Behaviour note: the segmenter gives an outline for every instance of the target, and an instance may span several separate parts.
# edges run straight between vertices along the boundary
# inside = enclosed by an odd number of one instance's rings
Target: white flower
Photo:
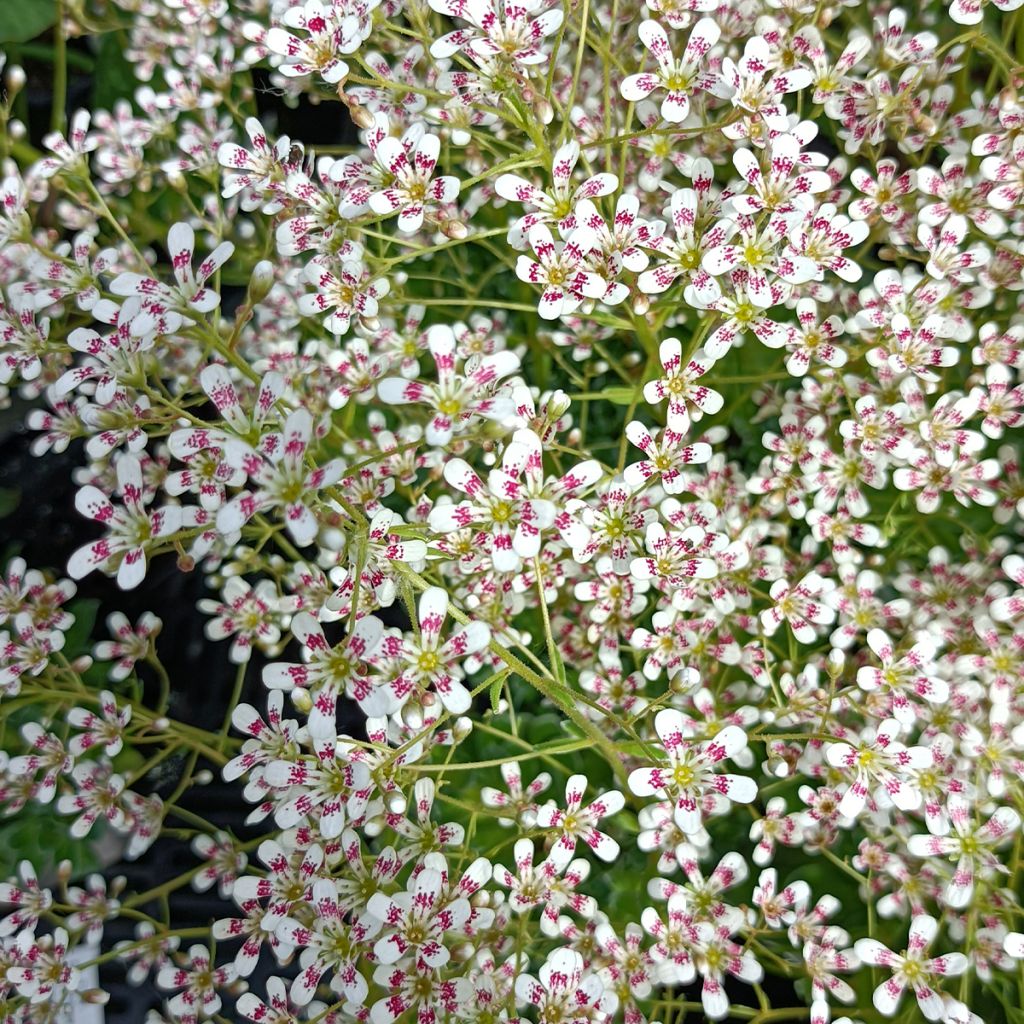
[[[865,963],[889,968],[893,975],[874,990],[873,999],[875,1007],[885,1016],[895,1016],[904,991],[909,987],[913,991],[922,1014],[929,1020],[940,1020],[944,1014],[944,1005],[940,994],[934,987],[942,977],[961,975],[968,968],[968,959],[961,953],[950,953],[933,958],[928,956],[928,951],[938,931],[938,922],[930,916],[918,915],[911,922],[907,949],[900,954],[894,953],[877,940],[866,938],[856,941],[854,948],[858,957]]]

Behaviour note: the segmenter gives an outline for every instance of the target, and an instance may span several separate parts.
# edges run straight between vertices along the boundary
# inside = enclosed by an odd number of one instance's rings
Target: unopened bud
[[[632,302],[633,310],[637,315],[645,315],[649,309],[651,304],[649,296],[643,293],[637,293],[634,297]]]
[[[57,876],[60,885],[66,885],[70,878],[73,872],[73,865],[71,860],[63,858],[57,867]]]
[[[181,572],[190,573],[195,570],[195,561],[194,557],[186,553],[182,553],[177,560],[177,567]]]
[[[167,172],[167,182],[170,187],[179,192],[185,192],[187,188],[187,184],[184,176],[179,170],[172,170]]]
[[[83,1002],[94,1005],[105,1005],[109,1000],[109,993],[96,988],[77,992],[77,998]]]
[[[402,715],[403,721],[408,728],[415,730],[421,728],[423,723],[423,716],[422,707],[415,701],[411,701],[402,709]]]
[[[307,690],[299,688],[292,691],[291,696],[291,700],[293,705],[300,713],[307,714],[312,710],[313,702]]]
[[[828,673],[831,679],[835,680],[841,675],[845,665],[846,657],[844,650],[833,648],[828,655]]]
[[[273,264],[268,260],[261,260],[254,267],[251,274],[248,289],[248,304],[253,307],[263,301],[273,286],[275,277]]]
[[[569,408],[571,404],[571,400],[567,394],[562,390],[558,389],[549,396],[546,403],[546,412],[548,416],[554,419],[561,417]]]
[[[5,84],[9,95],[7,100],[11,100],[25,85],[27,78],[25,71],[20,65],[12,65],[7,71],[5,78]]]
[[[193,775],[193,780],[196,785],[203,786],[209,785],[213,782],[214,776],[212,772],[208,769],[204,769]]]
[[[683,695],[694,692],[698,687],[700,683],[700,676],[696,669],[689,668],[685,668],[672,677],[669,688],[672,693]]]
[[[470,899],[471,905],[476,908],[485,908],[491,905],[491,893],[485,889],[481,889],[476,891]]]
[[[352,102],[349,106],[350,117],[356,126],[364,130],[372,127],[374,122],[374,117],[371,111],[357,103]]]
[[[167,730],[171,724],[169,720],[166,716],[162,716],[153,720],[151,728],[155,731],[161,732]]]
[[[925,135],[929,137],[934,136],[938,129],[937,123],[931,118],[923,114],[918,114],[913,117],[913,121],[917,128]]]
[[[378,815],[370,818],[366,821],[363,827],[364,834],[369,838],[374,838],[380,835],[388,823],[383,816]]]
[[[567,443],[573,447],[579,447],[582,441],[582,431],[578,428],[574,428],[567,434]]]
[[[73,671],[79,674],[86,672],[93,665],[93,659],[89,654],[84,654],[71,661],[71,667]]]
[[[545,125],[549,125],[552,121],[554,116],[553,108],[550,102],[543,98],[539,98],[534,105],[534,109],[540,122]]]
[[[395,790],[385,795],[385,803],[389,812],[394,815],[400,815],[404,813],[408,805],[406,798],[401,791]]]
[[[27,137],[27,129],[24,123],[18,119],[12,119],[8,124],[8,134],[12,140],[21,140]]]
[[[468,228],[462,221],[455,219],[443,221],[441,225],[441,230],[444,235],[450,239],[459,240],[465,239],[468,234]]]
[[[456,742],[462,742],[470,735],[473,729],[473,723],[471,719],[465,716],[460,716],[453,725],[452,731]]]

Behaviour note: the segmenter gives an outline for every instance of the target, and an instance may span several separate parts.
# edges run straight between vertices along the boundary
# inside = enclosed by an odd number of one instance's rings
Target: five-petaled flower
[[[691,835],[701,830],[705,814],[714,808],[726,806],[729,802],[750,803],[757,795],[757,782],[749,777],[719,772],[715,769],[721,761],[732,758],[747,746],[747,737],[739,726],[727,726],[711,739],[699,743],[688,739],[681,713],[673,709],[664,709],[655,714],[655,730],[668,760],[665,765],[636,769],[629,776],[629,788],[637,797],[658,796],[672,801],[675,821],[684,834]]]
[[[875,989],[872,999],[877,1010],[887,1016],[894,1016],[905,990],[909,987],[916,998],[921,1013],[929,1020],[940,1020],[944,1014],[944,1004],[940,993],[935,987],[942,978],[960,975],[968,968],[968,960],[962,953],[952,953],[930,958],[929,950],[938,932],[939,925],[935,918],[922,914],[911,920],[907,949],[898,954],[890,950],[876,939],[862,938],[853,945],[857,956],[865,963],[891,969],[892,975]]]
[[[556,830],[557,838],[549,855],[555,865],[565,865],[571,860],[578,841],[582,841],[599,859],[610,862],[617,858],[620,848],[616,841],[596,827],[601,819],[615,815],[624,807],[625,799],[622,793],[613,790],[596,797],[587,807],[582,806],[588,779],[583,775],[573,775],[566,783],[564,810],[553,801],[542,805],[537,811],[537,828]]]

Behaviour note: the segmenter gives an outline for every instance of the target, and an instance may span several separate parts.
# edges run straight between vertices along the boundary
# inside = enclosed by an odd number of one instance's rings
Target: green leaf
[[[641,830],[638,819],[631,811],[627,813],[621,813],[617,816],[616,821],[619,828],[623,831],[631,835],[635,836],[639,835]]]
[[[92,104],[93,108],[111,109],[118,99],[132,96],[137,84],[132,66],[123,56],[127,40],[122,32],[111,32],[101,35],[93,78],[93,89]]]
[[[552,668],[557,681],[563,689],[567,690],[567,679],[564,661],[557,647],[553,646],[551,650],[551,656],[553,660]],[[568,690],[568,696],[570,700],[574,700],[575,696]]]
[[[92,645],[90,638],[100,603],[98,599],[89,598],[75,601],[69,605],[68,610],[75,615],[75,622],[65,634],[64,656],[71,660],[90,650]]]
[[[494,714],[498,714],[502,691],[505,682],[509,674],[509,670],[502,670],[495,674],[492,679],[489,689],[489,695],[491,707]]]
[[[629,406],[638,398],[638,391],[634,388],[623,386],[605,388],[602,393],[602,397],[616,405]]]
[[[599,310],[594,310],[588,316],[589,319],[601,325],[626,332],[633,332],[633,326],[630,322],[612,313]]]
[[[635,758],[648,758],[651,750],[642,743],[638,741],[626,740],[620,740],[615,743],[621,753],[627,756]]]
[[[55,0],[1,0],[0,5],[0,43],[21,43],[33,39],[54,25],[57,17],[57,10]]]
[[[422,539],[424,532],[424,526],[420,524],[399,524],[389,529],[389,533],[405,539]]]
[[[40,805],[32,803],[25,806],[12,818],[0,824],[0,880],[15,875],[19,861],[29,859],[42,876],[48,873],[62,860],[71,860],[73,877],[78,877],[99,867],[94,846],[104,827],[98,826],[91,837],[76,840],[68,834],[68,819],[58,816],[53,805]]]
[[[1024,1024],[1024,1009],[1020,1008],[1021,993],[1015,984],[1008,979],[997,976],[985,987],[987,994],[997,1000],[1005,1013],[1008,1024]],[[992,1019],[991,1014],[987,1019]]]

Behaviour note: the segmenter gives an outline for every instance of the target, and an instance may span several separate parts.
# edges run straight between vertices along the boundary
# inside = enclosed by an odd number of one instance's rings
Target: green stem
[[[67,59],[66,40],[64,30],[64,0],[58,0],[56,7],[56,19],[53,31],[53,95],[50,126],[53,132],[63,131],[64,124],[67,88]]]
[[[225,717],[218,736],[218,748],[223,751],[231,727],[232,713],[239,703],[244,685],[247,662],[242,662],[237,668],[235,680],[231,697]]]
[[[576,698],[572,691],[561,685],[553,678],[547,678],[535,671],[493,639],[488,648],[507,665],[512,671],[560,710],[586,736],[590,738],[603,755],[621,785],[627,786],[628,773],[616,746],[576,705]],[[408,577],[419,590],[425,590],[430,585],[417,572],[395,561],[394,566]],[[471,620],[462,610],[451,604],[448,612],[455,620],[467,626]]]

